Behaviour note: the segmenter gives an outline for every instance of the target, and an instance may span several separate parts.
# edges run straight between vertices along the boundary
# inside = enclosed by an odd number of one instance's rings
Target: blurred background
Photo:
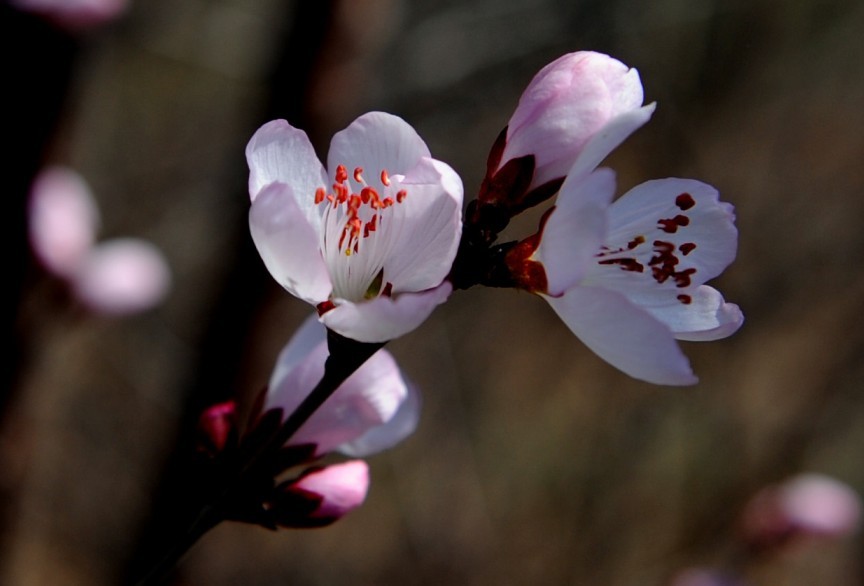
[[[864,139],[864,4],[853,0],[413,0],[131,0],[114,20],[71,29],[3,3],[2,20],[7,100],[4,117],[7,234],[12,235],[6,281],[14,299],[6,311],[0,432],[0,585],[117,585],[173,505],[171,482],[182,474],[183,452],[201,408],[239,393],[256,393],[266,382],[276,355],[309,310],[272,281],[248,237],[245,144],[262,122],[281,117],[306,130],[322,155],[333,133],[367,110],[398,113],[415,127],[437,157],[461,173],[469,200],[478,190],[489,148],[534,72],[563,53],[582,49],[606,52],[640,70],[647,100],[659,102],[654,117],[606,162],[618,171],[620,192],[653,177],[695,177],[712,184],[736,207],[741,238],[738,259],[714,284],[743,308],[748,321],[735,337],[710,344],[684,344],[701,382],[693,388],[662,388],[631,380],[597,358],[574,338],[542,299],[508,290],[471,289],[457,293],[419,329],[387,346],[423,392],[424,410],[417,433],[395,449],[371,458],[372,486],[365,505],[328,529],[277,532],[228,522],[205,535],[178,567],[176,585],[666,585],[681,567],[734,565],[738,514],[761,487],[800,472],[826,473],[864,493]],[[170,294],[159,307],[134,316],[115,318],[82,313],[33,259],[27,244],[25,199],[34,174],[46,164],[69,165],[89,181],[101,212],[100,238],[126,235],[148,239],[164,251],[174,279]],[[753,585],[849,585],[864,581],[864,540],[856,536],[751,561],[738,568]],[[504,238],[525,236],[537,226],[533,215],[511,226]]]

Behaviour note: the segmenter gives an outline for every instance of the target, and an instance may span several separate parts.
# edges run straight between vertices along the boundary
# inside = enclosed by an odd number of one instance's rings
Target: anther
[[[387,169],[382,169],[380,177],[381,181],[383,185],[388,186],[390,185],[390,181],[389,176],[386,170]]]
[[[362,176],[363,171],[362,167],[356,167],[353,173],[354,179],[357,183],[364,184],[365,184],[365,182]]]

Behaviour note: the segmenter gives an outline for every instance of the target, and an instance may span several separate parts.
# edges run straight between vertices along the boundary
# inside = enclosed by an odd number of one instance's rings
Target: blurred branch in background
[[[267,380],[276,355],[308,311],[271,281],[248,239],[245,144],[262,121],[281,116],[306,129],[321,153],[329,136],[367,109],[394,112],[414,124],[435,155],[458,169],[471,196],[483,177],[486,154],[533,72],[562,53],[584,48],[607,52],[640,70],[648,100],[659,102],[653,121],[613,155],[622,190],[645,177],[699,177],[715,185],[736,208],[741,236],[738,259],[719,284],[749,317],[737,337],[706,347],[687,347],[703,382],[690,390],[655,389],[619,374],[584,349],[539,299],[506,291],[471,290],[455,296],[420,329],[389,348],[426,398],[420,428],[411,440],[371,462],[372,489],[365,505],[337,525],[319,532],[271,532],[242,524],[221,526],[199,543],[180,567],[177,583],[226,584],[668,584],[682,567],[718,567],[735,548],[737,515],[760,489],[803,471],[822,472],[864,491],[864,427],[863,218],[864,63],[864,7],[851,0],[774,1],[663,0],[658,2],[533,0],[283,2],[279,0],[134,1],[117,21],[73,35],[2,5],[2,28],[13,104],[6,106],[9,223],[14,244],[8,266],[15,303],[7,305],[2,454],[3,521],[0,583],[113,585],[169,524],[183,497],[184,453],[201,408],[236,392],[255,394]],[[166,252],[175,280],[171,297],[157,310],[124,319],[70,317],[49,279],[32,264],[26,240],[26,194],[37,171],[48,162],[71,166],[89,180],[102,212],[104,236],[129,235],[149,239]],[[864,575],[861,532],[846,539],[759,560],[743,569],[747,583],[758,585],[858,584]],[[537,228],[535,216],[507,228],[517,238]]]

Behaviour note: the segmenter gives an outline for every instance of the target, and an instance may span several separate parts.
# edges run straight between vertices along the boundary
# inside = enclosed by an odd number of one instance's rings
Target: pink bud
[[[765,488],[752,499],[745,509],[742,520],[744,534],[750,543],[763,549],[783,544],[794,537],[814,537],[837,538],[849,535],[858,529],[861,516],[861,502],[859,496],[848,486],[832,478],[817,474],[802,474],[778,485]]]
[[[230,435],[234,429],[236,418],[236,401],[230,400],[212,406],[206,409],[199,418],[198,426],[199,436],[199,449],[215,456],[224,449]]]
[[[323,526],[334,522],[358,507],[364,502],[369,486],[369,473],[368,466],[363,460],[354,460],[346,462],[308,470],[299,478],[283,487],[279,499],[270,507],[278,525],[290,527],[306,527]]]
[[[145,241],[129,238],[123,238],[103,243],[91,250],[74,276],[72,284],[73,292],[80,302],[94,312],[112,315],[124,315],[147,310],[161,302],[169,290],[171,278],[167,264],[161,252],[153,245]]]
[[[79,174],[69,169],[58,167],[49,167],[41,172],[34,181],[31,189],[29,205],[29,235],[34,254],[48,271],[61,278],[70,278],[82,263],[93,244],[99,216],[98,209],[88,186]]]
[[[567,175],[578,159],[580,172],[590,172],[624,139],[648,120],[653,110],[653,104],[642,108],[643,92],[638,72],[606,54],[591,52],[577,52],[564,55],[546,66],[534,77],[522,95],[508,125],[506,141],[498,169],[509,160],[534,154],[536,168],[529,190]]]

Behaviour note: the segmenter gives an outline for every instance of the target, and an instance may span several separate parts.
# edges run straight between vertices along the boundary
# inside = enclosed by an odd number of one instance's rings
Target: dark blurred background
[[[277,353],[310,309],[280,289],[265,270],[248,237],[245,144],[259,125],[278,116],[306,129],[323,155],[333,133],[367,110],[389,110],[412,123],[435,154],[461,172],[469,200],[480,184],[487,152],[535,71],[564,52],[586,49],[607,52],[640,71],[648,101],[659,102],[653,120],[612,155],[621,191],[652,177],[691,176],[715,185],[738,212],[739,258],[715,284],[748,318],[734,338],[704,345],[684,344],[701,382],[692,388],[662,388],[631,380],[585,350],[540,298],[507,290],[459,291],[418,330],[388,345],[426,400],[418,432],[401,445],[371,458],[372,486],[366,505],[328,529],[272,532],[253,526],[223,524],[201,539],[178,569],[177,585],[665,585],[681,566],[725,564],[732,554],[737,515],[747,498],[764,485],[805,470],[830,474],[864,493],[864,31],[864,4],[853,0],[462,0],[295,0],[133,0],[125,15],[101,27],[71,34],[3,5],[7,98],[4,138],[14,149],[4,165],[12,251],[5,260],[13,303],[7,306],[0,463],[0,585],[117,585],[159,518],[171,515],[170,482],[199,409],[236,393],[255,393],[265,384]],[[102,212],[101,238],[127,234],[151,240],[165,251],[175,279],[172,293],[161,308],[117,320],[71,312],[50,278],[29,258],[22,224],[26,187],[40,165],[70,165],[90,181]],[[864,581],[864,542],[861,536],[751,563],[742,571],[757,586],[854,585]],[[524,236],[535,227],[533,216],[511,226],[509,236]]]

